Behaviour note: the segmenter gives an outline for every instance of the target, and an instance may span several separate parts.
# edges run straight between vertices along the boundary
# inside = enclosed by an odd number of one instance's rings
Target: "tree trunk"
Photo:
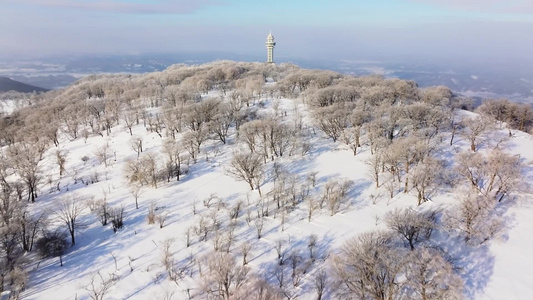
[[[450,141],[450,146],[454,145],[453,144],[453,142],[455,134],[455,130],[452,130],[452,133]]]
[[[75,234],[74,230],[70,230],[69,233],[70,231],[71,239],[71,246],[74,246],[75,244]]]
[[[406,163],[406,175],[405,182],[404,193],[407,193],[408,192],[408,188],[409,184],[408,182],[409,176],[408,178],[409,170],[409,160],[408,160],[404,163]]]

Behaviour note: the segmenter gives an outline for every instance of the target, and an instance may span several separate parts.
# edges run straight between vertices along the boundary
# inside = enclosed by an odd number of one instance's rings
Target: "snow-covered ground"
[[[17,108],[22,107],[21,101],[19,100],[9,100],[5,99],[7,100],[0,100],[0,115],[6,115],[11,113],[17,109]]]
[[[137,155],[130,145],[130,135],[123,124],[113,128],[109,136],[97,136],[71,141],[64,135],[58,147],[68,153],[67,174],[59,178],[58,166],[53,163],[56,148],[52,148],[45,154],[44,173],[52,180],[40,186],[41,194],[32,207],[34,211],[54,211],[59,198],[74,195],[85,198],[106,199],[112,207],[125,206],[124,227],[115,234],[110,226],[102,226],[95,215],[86,209],[80,221],[88,226],[78,232],[76,244],[63,257],[64,266],[60,266],[58,258],[37,260],[29,266],[31,272],[27,290],[23,294],[24,299],[89,299],[91,281],[98,285],[102,279],[115,278],[104,299],[187,299],[187,288],[194,295],[198,277],[184,279],[179,285],[167,279],[166,272],[162,264],[162,255],[165,242],[172,238],[170,249],[176,262],[184,266],[213,250],[213,238],[200,242],[196,234],[192,234],[190,247],[186,247],[186,233],[202,219],[218,213],[217,217],[226,227],[229,223],[227,210],[204,206],[203,201],[213,195],[222,201],[225,207],[233,207],[239,200],[254,207],[259,198],[258,191],[251,191],[248,185],[227,175],[226,169],[234,150],[239,147],[234,129],[230,129],[228,146],[216,141],[208,141],[197,164],[191,164],[188,172],[180,181],[160,182],[157,188],[145,187],[139,199],[139,209],[135,209],[135,202],[124,174],[125,159],[135,159]],[[288,252],[300,251],[307,254],[307,241],[312,234],[318,235],[317,253],[319,257],[296,290],[297,299],[316,299],[309,279],[322,267],[327,266],[327,254],[337,249],[348,239],[364,232],[385,227],[383,219],[386,213],[398,207],[410,207],[418,209],[449,206],[454,200],[454,193],[444,189],[430,201],[417,208],[416,195],[399,193],[391,200],[386,189],[376,189],[369,172],[371,168],[365,163],[371,154],[367,145],[363,147],[356,156],[340,142],[334,143],[317,129],[315,134],[310,134],[308,142],[314,147],[306,156],[299,153],[275,160],[303,183],[308,173],[317,172],[317,187],[310,187],[311,195],[318,195],[325,183],[332,178],[353,180],[354,184],[350,192],[350,201],[342,207],[340,213],[331,216],[327,208],[316,212],[308,222],[306,203],[300,205],[286,217],[285,224],[281,224],[282,215],[271,215],[265,218],[263,237],[258,240],[253,222],[247,223],[247,211],[243,209],[236,225],[234,246],[231,251],[240,259],[239,246],[247,241],[253,245],[248,264],[252,272],[271,279],[271,274],[277,264],[276,241],[283,239]],[[533,292],[533,260],[529,254],[533,252],[533,243],[530,239],[533,229],[533,205],[530,198],[522,197],[506,213],[508,228],[503,238],[479,247],[463,266],[468,297],[475,299],[530,299]],[[512,153],[520,154],[525,163],[533,162],[533,141],[530,135],[516,131],[516,136],[504,144]],[[133,127],[133,135],[143,137],[144,152],[157,154],[162,168],[164,158],[160,151],[163,139],[155,133],[146,131],[142,123]],[[304,117],[304,130],[313,131],[306,107],[297,100],[280,99],[280,110],[287,112],[283,122],[292,122],[295,101]],[[95,151],[107,142],[113,154],[107,168],[96,160]],[[149,208],[154,203],[157,213],[168,216],[162,229],[158,224],[148,225],[146,217]],[[449,136],[442,134],[443,158],[459,149],[468,149],[467,141],[458,140],[453,147],[446,146],[449,142]],[[272,189],[273,181],[267,178],[261,188],[264,195]],[[273,102],[265,99],[263,111],[271,109]],[[530,164],[526,181],[533,179],[532,168]],[[84,156],[90,157],[87,162],[81,161]],[[268,162],[267,166],[271,169],[274,162]],[[249,213],[255,218],[255,208]],[[54,189],[59,184],[61,192]]]

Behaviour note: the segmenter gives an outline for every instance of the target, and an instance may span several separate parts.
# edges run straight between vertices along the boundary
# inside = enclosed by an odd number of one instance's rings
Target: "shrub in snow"
[[[44,258],[60,256],[60,265],[63,266],[62,260],[62,256],[68,245],[66,238],[67,238],[66,233],[58,231],[52,232],[46,232],[43,237],[39,238],[36,242],[35,247],[40,256]]]

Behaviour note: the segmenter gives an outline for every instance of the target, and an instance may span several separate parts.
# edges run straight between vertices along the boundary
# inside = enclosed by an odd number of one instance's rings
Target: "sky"
[[[266,54],[264,42],[271,29],[277,43],[275,54],[278,61],[295,57],[307,59],[380,60],[394,58],[407,58],[413,61],[428,59],[500,64],[533,63],[533,1],[529,0],[350,0],[272,0],[268,1],[202,0],[0,0],[0,57],[7,58],[26,56],[79,54],[120,54],[192,52],[217,52],[260,57]]]

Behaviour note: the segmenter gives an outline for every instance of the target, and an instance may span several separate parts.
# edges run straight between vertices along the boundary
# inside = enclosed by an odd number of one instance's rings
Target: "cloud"
[[[203,8],[215,5],[222,5],[223,1],[213,0],[156,0],[140,2],[139,1],[113,0],[21,0],[20,2],[38,6],[76,9],[81,10],[89,10],[109,12],[129,14],[187,14],[192,13]]]
[[[529,0],[508,0],[504,1],[500,0],[409,0],[409,1],[418,3],[434,5],[460,10],[476,11],[480,12],[501,13],[530,14],[533,14],[533,1]]]

